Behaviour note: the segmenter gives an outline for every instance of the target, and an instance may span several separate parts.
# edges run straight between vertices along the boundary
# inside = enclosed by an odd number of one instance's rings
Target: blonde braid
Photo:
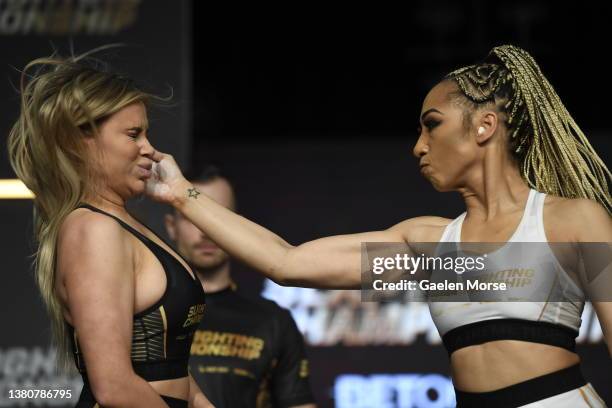
[[[451,73],[446,77],[457,83],[463,95],[476,105],[486,103],[504,101],[501,111],[507,114],[507,126],[510,132],[511,146],[520,163],[521,173],[528,184],[539,191],[570,198],[588,198],[600,203],[612,214],[612,203],[608,187],[608,181],[612,175],[571,116],[533,58],[525,51],[510,44],[493,48],[486,63],[465,67]]]

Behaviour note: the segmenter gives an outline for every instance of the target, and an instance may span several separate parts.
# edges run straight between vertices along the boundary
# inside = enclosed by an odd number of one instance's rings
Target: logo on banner
[[[378,374],[365,376],[361,375],[347,374],[337,377],[334,386],[334,396],[336,408],[368,408],[372,407],[391,408],[450,408],[455,406],[455,395],[453,386],[450,378],[437,374]]]
[[[138,11],[141,0],[70,0],[66,1],[14,0],[0,0],[0,35],[73,35],[77,34],[88,35],[114,35],[133,25],[138,20]]]

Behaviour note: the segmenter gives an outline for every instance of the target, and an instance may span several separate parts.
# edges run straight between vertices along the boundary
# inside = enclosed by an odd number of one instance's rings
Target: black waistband
[[[479,408],[483,407],[512,408],[528,404],[548,398],[587,385],[581,373],[579,363],[564,369],[494,391],[481,393],[476,393],[466,392],[455,389],[457,404],[457,408]]]
[[[186,377],[188,374],[188,359],[179,359],[177,360],[169,360],[150,362],[131,362],[135,373],[147,381],[155,381],[172,379]]]
[[[476,322],[455,328],[443,335],[442,339],[449,355],[453,352],[464,347],[480,344],[491,341],[502,340],[518,340],[551,345],[564,348],[575,353],[575,339],[578,335],[577,331],[561,325],[545,322],[516,319],[493,319]]]
[[[167,380],[185,377],[188,376],[188,359],[179,359],[175,360],[169,360],[146,362],[132,362],[132,366],[135,373],[147,381],[154,381]],[[87,372],[80,370],[84,383],[88,384]]]

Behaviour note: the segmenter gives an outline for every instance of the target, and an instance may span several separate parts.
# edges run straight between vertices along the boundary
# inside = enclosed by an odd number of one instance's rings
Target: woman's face
[[[457,91],[457,86],[449,81],[443,81],[434,87],[428,94],[423,102],[419,124],[419,138],[413,150],[414,155],[420,160],[421,173],[427,178],[438,191],[451,191],[462,187],[469,176],[476,167],[479,149],[474,136],[465,127],[463,119],[463,109],[452,102],[449,93]]]
[[[145,105],[141,101],[129,105],[112,115],[99,126],[99,135],[88,140],[92,152],[95,165],[95,173],[101,176],[102,194],[111,193],[125,199],[144,193],[146,180],[151,176],[151,168],[153,163],[152,156],[155,151],[146,136],[148,123]]]

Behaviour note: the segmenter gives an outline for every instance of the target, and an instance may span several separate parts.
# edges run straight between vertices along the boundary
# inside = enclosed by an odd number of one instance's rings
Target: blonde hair
[[[66,216],[74,210],[93,191],[92,182],[95,172],[87,159],[84,140],[86,136],[96,135],[98,126],[108,117],[130,104],[137,102],[148,103],[153,96],[138,89],[129,78],[97,68],[98,63],[87,57],[97,49],[83,55],[64,58],[55,55],[30,61],[22,71],[20,84],[21,106],[19,117],[12,128],[8,140],[8,148],[11,165],[17,175],[34,194],[34,215],[35,235],[38,245],[34,257],[34,267],[37,284],[51,318],[53,341],[57,347],[58,368],[63,371],[70,369],[70,342],[58,295],[55,290],[56,266],[56,246],[59,230]]]
[[[518,160],[522,175],[528,185],[542,192],[570,198],[587,198],[597,201],[612,213],[612,202],[607,184],[612,175],[571,116],[533,58],[523,49],[508,45],[493,48],[485,63],[464,67],[449,74],[445,78],[456,82],[461,95],[467,99],[471,112],[483,104],[493,103],[505,116],[505,124],[509,132],[510,148]]]

